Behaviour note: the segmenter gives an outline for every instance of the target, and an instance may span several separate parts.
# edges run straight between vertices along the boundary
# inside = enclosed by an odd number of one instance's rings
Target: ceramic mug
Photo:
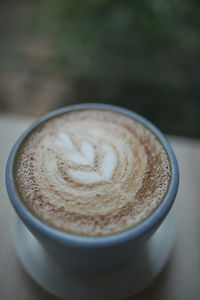
[[[9,197],[16,212],[25,225],[30,231],[53,257],[58,262],[70,269],[81,271],[91,272],[108,271],[127,264],[136,257],[139,252],[144,250],[146,246],[152,238],[158,228],[166,217],[172,206],[176,196],[179,180],[179,172],[176,158],[170,145],[162,133],[150,122],[141,116],[129,110],[119,107],[105,104],[91,103],[86,104],[80,104],[64,107],[54,111],[44,116],[32,124],[19,138],[12,149],[7,162],[6,171],[6,184]],[[168,155],[171,165],[171,182],[167,193],[161,203],[151,215],[134,227],[119,233],[107,236],[98,237],[80,236],[60,231],[50,226],[39,219],[25,206],[18,193],[16,188],[14,179],[15,175],[13,166],[20,147],[28,135],[38,127],[49,119],[63,113],[83,109],[92,109],[90,108],[102,109],[117,112],[126,116],[136,119],[150,129],[163,145]]]

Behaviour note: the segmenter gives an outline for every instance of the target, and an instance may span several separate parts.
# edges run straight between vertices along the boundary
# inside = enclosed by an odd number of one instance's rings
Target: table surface
[[[173,252],[167,265],[157,279],[148,287],[136,296],[129,298],[129,300],[141,300],[145,299],[166,300],[189,300],[200,300],[200,195],[200,141],[177,137],[168,137],[177,157],[180,170],[180,185],[177,198],[175,202],[176,226],[176,239]],[[11,222],[13,210],[7,196],[4,179],[4,174],[7,157],[12,146],[21,132],[34,120],[26,117],[19,117],[8,115],[0,115],[0,200],[0,300],[11,300],[15,299],[26,300],[41,300],[46,299],[53,300],[57,299],[46,292],[36,285],[26,273],[20,264],[14,250],[12,238]]]

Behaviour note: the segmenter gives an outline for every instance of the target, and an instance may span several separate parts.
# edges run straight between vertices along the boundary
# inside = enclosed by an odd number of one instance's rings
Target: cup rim
[[[156,229],[166,216],[174,202],[178,188],[179,182],[179,173],[178,164],[174,153],[169,143],[164,135],[158,128],[145,118],[138,114],[130,110],[115,105],[95,103],[85,103],[83,104],[76,104],[63,107],[46,114],[34,122],[20,135],[13,147],[9,155],[6,167],[5,178],[7,190],[10,200],[16,212],[25,224],[26,225],[35,232],[67,245],[84,248],[111,247],[122,243],[139,239]],[[140,223],[133,227],[121,232],[105,236],[99,236],[95,237],[78,235],[65,232],[55,228],[45,223],[32,213],[23,203],[16,189],[13,175],[15,158],[18,151],[25,138],[37,127],[47,120],[63,113],[83,109],[99,109],[108,110],[120,113],[133,118],[140,122],[150,129],[162,144],[167,152],[171,166],[171,181],[167,192],[164,198],[155,211]]]

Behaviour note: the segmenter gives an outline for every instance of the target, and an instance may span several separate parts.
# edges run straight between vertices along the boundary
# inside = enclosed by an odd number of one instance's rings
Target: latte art
[[[71,179],[80,183],[87,184],[91,184],[96,182],[100,182],[110,180],[116,163],[116,156],[114,151],[111,145],[106,144],[102,143],[99,147],[99,151],[103,154],[103,160],[97,171],[95,167],[94,161],[95,155],[94,145],[87,141],[82,141],[79,149],[77,149],[71,140],[67,133],[63,132],[58,134],[58,138],[55,143],[60,147],[64,148],[66,157],[62,157],[66,161],[70,161],[74,163],[74,169],[73,166],[68,170],[68,174]],[[89,171],[87,168],[81,170],[77,170],[77,166],[90,166]],[[90,131],[88,129],[88,135],[90,135]],[[101,134],[99,130],[99,138]]]
[[[26,140],[20,150],[16,164],[16,183],[20,194],[31,210],[42,220],[59,229],[70,233],[93,236],[113,234],[134,226],[146,218],[159,204],[167,191],[170,181],[170,164],[164,148],[154,135],[143,125],[129,117],[110,111],[89,109],[66,113],[49,120],[34,131]]]

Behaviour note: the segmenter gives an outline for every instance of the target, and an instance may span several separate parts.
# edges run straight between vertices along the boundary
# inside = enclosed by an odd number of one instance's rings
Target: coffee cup
[[[6,171],[6,184],[9,197],[12,204],[17,214],[27,228],[43,246],[50,255],[59,263],[63,265],[70,270],[85,272],[107,272],[124,266],[134,259],[140,251],[143,251],[153,236],[168,214],[174,202],[178,188],[179,178],[179,173],[176,158],[172,149],[169,143],[162,133],[150,122],[141,116],[129,110],[119,107],[105,104],[89,103],[87,104],[80,104],[64,107],[54,111],[44,116],[32,124],[19,138],[12,149],[7,162]],[[22,200],[20,195],[16,187],[16,175],[14,166],[19,153],[20,148],[27,139],[36,129],[49,120],[63,114],[83,110],[92,110],[104,110],[125,116],[138,122],[153,133],[153,134],[165,150],[169,160],[171,168],[171,174],[169,186],[161,202],[150,215],[134,226],[113,234],[98,236],[91,236],[76,234],[70,232],[66,232],[52,226],[40,219]]]

